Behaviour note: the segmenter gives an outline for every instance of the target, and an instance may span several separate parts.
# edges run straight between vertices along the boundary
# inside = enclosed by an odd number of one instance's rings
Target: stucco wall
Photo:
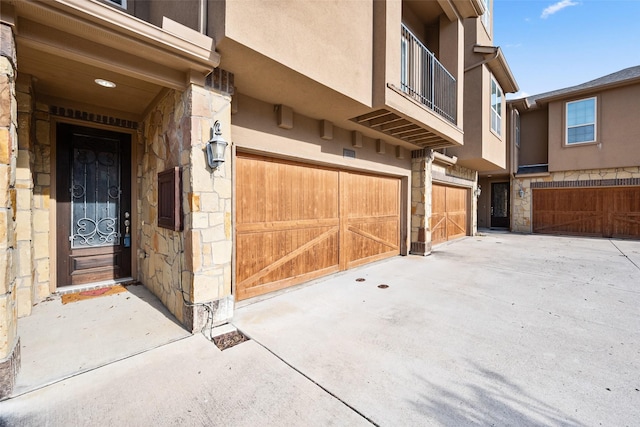
[[[409,151],[403,149],[403,158],[398,158],[395,145],[384,143],[384,152],[378,153],[376,140],[362,136],[362,147],[354,147],[352,143],[352,132],[333,125],[331,139],[323,139],[321,135],[321,121],[310,118],[293,112],[293,129],[284,129],[277,126],[277,113],[274,106],[241,94],[238,97],[238,112],[232,116],[232,131],[233,141],[238,149],[259,151],[281,157],[351,169],[367,171],[374,173],[409,177],[411,167]],[[356,158],[344,157],[343,149],[355,150]]]
[[[594,95],[583,95],[578,100],[593,96],[597,96],[597,143],[566,145],[564,139],[564,131],[565,101],[560,101],[549,103],[549,127],[548,131],[549,161],[549,170],[553,171],[623,167],[635,166],[640,164],[640,150],[638,146],[638,136],[640,132],[640,120],[638,120],[638,111],[640,111],[640,84],[598,92]]]
[[[518,152],[519,165],[525,165],[548,164],[548,111],[546,107],[534,110],[520,113],[521,127],[521,143]]]
[[[320,1],[316,2],[291,0],[268,1],[251,0],[239,2],[235,1],[217,2],[211,6],[224,15],[224,23],[219,23],[219,29],[214,36],[217,44],[225,43],[225,39],[232,40],[336,91],[365,104],[371,104],[373,46],[371,40],[373,20],[373,1]]]

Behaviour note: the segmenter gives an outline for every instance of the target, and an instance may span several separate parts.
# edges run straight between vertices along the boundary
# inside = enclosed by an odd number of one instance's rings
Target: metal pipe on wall
[[[205,34],[206,34],[207,28],[207,1],[209,0],[200,0],[199,21],[199,29],[200,33]]]

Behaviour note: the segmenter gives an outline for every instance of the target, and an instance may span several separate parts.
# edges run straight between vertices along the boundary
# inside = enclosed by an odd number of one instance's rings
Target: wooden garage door
[[[468,194],[469,189],[432,184],[432,214],[430,222],[432,245],[468,235],[467,234],[468,210],[467,206]]]
[[[400,218],[400,179],[366,175],[238,153],[236,165],[236,296],[240,300],[273,291],[368,262],[399,254]]]
[[[553,234],[562,234],[603,237],[632,238],[640,238],[640,187],[623,187],[619,188],[597,188],[533,189],[533,229],[534,233]]]

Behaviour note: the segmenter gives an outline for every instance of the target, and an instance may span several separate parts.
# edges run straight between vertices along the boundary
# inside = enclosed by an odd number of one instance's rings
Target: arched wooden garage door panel
[[[400,179],[359,174],[246,154],[238,154],[236,164],[236,296],[241,300],[294,285],[327,274],[398,254],[400,230]]]

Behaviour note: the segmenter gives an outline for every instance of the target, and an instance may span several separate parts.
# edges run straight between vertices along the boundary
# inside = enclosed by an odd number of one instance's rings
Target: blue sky
[[[509,98],[533,95],[580,84],[631,66],[640,65],[640,0],[494,0],[494,44],[501,47],[520,88],[520,92],[515,96],[510,93]]]

